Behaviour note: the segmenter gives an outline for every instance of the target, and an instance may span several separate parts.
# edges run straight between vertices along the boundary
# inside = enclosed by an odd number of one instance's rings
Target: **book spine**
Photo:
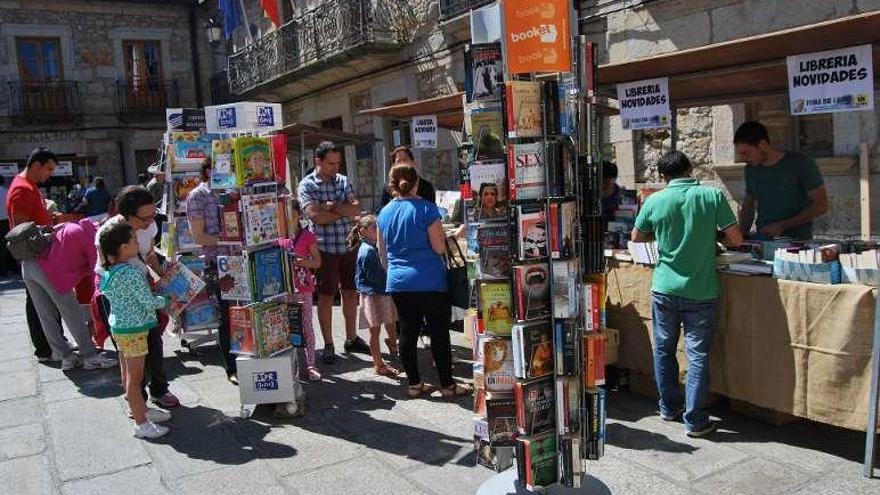
[[[560,257],[560,207],[559,203],[552,203],[549,210],[550,216],[550,243],[551,257],[555,259]]]
[[[516,423],[517,429],[521,432],[525,432],[526,424],[525,398],[523,394],[522,383],[516,382],[514,389],[514,399],[516,414]]]
[[[515,91],[513,83],[505,83],[505,98],[507,121],[507,132],[509,138],[517,138],[517,120],[515,111],[514,96]]]
[[[586,368],[585,381],[585,388],[592,388],[596,386],[595,359],[595,339],[593,334],[587,334],[585,337],[585,346],[584,344],[585,356],[584,363]]]
[[[596,385],[606,385],[605,360],[606,336],[604,332],[600,332],[596,337]]]

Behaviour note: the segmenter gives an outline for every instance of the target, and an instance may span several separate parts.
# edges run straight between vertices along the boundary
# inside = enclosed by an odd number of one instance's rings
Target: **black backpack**
[[[14,259],[18,261],[34,260],[42,253],[49,248],[54,238],[52,226],[48,226],[38,225],[31,221],[21,223],[8,232],[5,237],[7,248]]]

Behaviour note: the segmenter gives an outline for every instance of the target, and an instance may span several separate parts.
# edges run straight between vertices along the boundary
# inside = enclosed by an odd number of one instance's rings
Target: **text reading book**
[[[250,256],[253,263],[254,282],[253,289],[253,301],[259,301],[283,293],[286,289],[284,270],[284,254],[279,247],[251,252]]]
[[[278,209],[278,201],[276,195],[271,193],[243,195],[240,200],[241,204],[244,233],[243,237],[246,245],[251,246],[259,245],[278,240],[279,234],[277,217]]]
[[[234,282],[233,286],[227,290],[221,290],[221,300],[249,301],[253,300],[249,276],[247,260],[244,256],[230,256],[222,255],[217,257],[218,275],[222,278],[227,275],[233,278]]]
[[[255,355],[257,351],[256,345],[255,326],[251,308],[246,306],[234,306],[229,308],[230,352],[236,354]]]
[[[509,336],[514,319],[511,298],[511,290],[510,283],[505,281],[484,281],[479,284],[479,304],[481,317],[485,331],[494,335]]]
[[[511,266],[510,231],[507,223],[487,222],[480,225],[477,230],[477,240],[479,247],[479,262],[477,266],[477,276],[482,279],[498,279],[509,280],[511,273]]]
[[[492,393],[512,393],[516,381],[514,373],[514,369],[512,343],[509,338],[499,337],[486,338],[483,342],[483,371],[485,379],[487,392]]]
[[[540,259],[547,256],[547,245],[546,222],[544,205],[533,204],[535,205],[516,205],[517,245],[517,255],[520,260]]]
[[[537,199],[546,195],[544,148],[543,143],[509,143],[508,148],[508,172],[510,199],[514,201],[518,200]]]
[[[508,124],[508,137],[517,138],[540,137],[543,133],[543,124],[541,104],[541,83],[529,81],[509,81],[505,83]]]
[[[520,433],[526,435],[533,435],[554,429],[556,409],[555,402],[555,386],[553,377],[547,377],[537,380],[517,383],[515,387],[515,401],[517,412],[517,428]]]
[[[205,288],[205,283],[183,264],[178,262],[172,262],[166,266],[164,275],[159,281],[156,286],[157,292],[170,298],[171,302],[168,308],[168,314],[175,318],[179,318],[180,314],[193,299],[198,294]]]
[[[554,372],[553,337],[549,320],[517,324],[513,327],[512,340],[514,355],[514,365],[516,377],[526,379],[531,379],[545,376]]]
[[[247,184],[274,180],[274,171],[269,140],[265,138],[249,136],[237,138],[234,143],[235,169],[238,185],[243,186]]]
[[[491,43],[489,44],[474,44],[469,46],[468,57],[470,64],[468,81],[471,90],[469,96],[473,100],[500,99],[503,91],[503,61],[500,43]]]
[[[543,317],[549,314],[550,310],[548,265],[544,263],[531,263],[513,267],[514,298],[516,319],[520,321],[525,321]]]
[[[236,187],[237,181],[234,164],[234,139],[220,139],[212,141],[212,165],[210,187],[213,189],[228,189]]]
[[[486,399],[486,416],[488,427],[489,441],[494,446],[514,445],[514,435],[515,437],[517,431],[516,422],[516,411],[513,396],[508,394],[490,394]]]
[[[533,491],[540,486],[549,486],[557,481],[557,465],[556,434],[551,433],[532,437],[518,437],[516,447],[518,460],[517,465],[520,480],[525,485],[527,490]]]

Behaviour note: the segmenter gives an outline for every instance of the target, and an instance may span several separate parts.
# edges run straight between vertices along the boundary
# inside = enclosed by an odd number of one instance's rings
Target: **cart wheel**
[[[249,419],[253,411],[249,408],[243,405],[242,405],[240,409],[240,417],[243,419]]]
[[[180,341],[180,345],[185,348],[190,349],[190,345],[188,341],[185,339],[181,338]]]

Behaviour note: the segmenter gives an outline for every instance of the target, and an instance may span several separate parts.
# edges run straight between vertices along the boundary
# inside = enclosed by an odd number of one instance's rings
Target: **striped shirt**
[[[346,176],[337,173],[333,180],[325,181],[315,171],[303,178],[298,187],[298,198],[300,206],[304,211],[309,204],[315,204],[319,206],[327,202],[334,202],[338,204],[353,202],[356,198],[352,185]],[[343,254],[348,252],[347,237],[353,226],[352,220],[348,218],[341,218],[329,224],[321,225],[311,222],[311,229],[317,237],[318,248],[322,252],[332,254]]]

